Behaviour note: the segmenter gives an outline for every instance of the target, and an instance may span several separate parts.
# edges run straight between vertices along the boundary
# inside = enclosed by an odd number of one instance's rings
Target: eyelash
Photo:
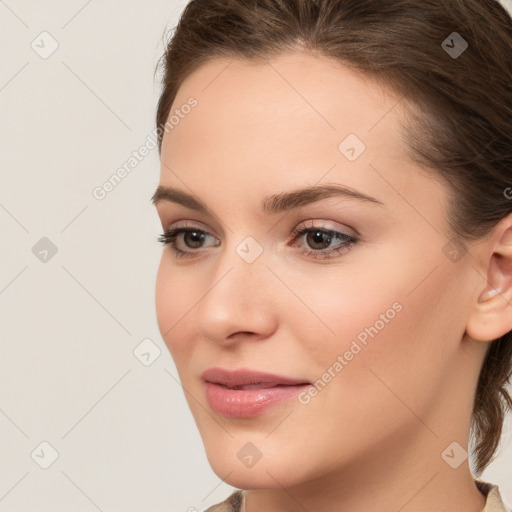
[[[292,232],[294,239],[302,236],[308,233],[314,233],[319,232],[333,239],[344,241],[334,249],[327,250],[327,249],[319,250],[305,249],[302,254],[318,259],[325,259],[329,257],[334,253],[340,253],[344,250],[349,251],[359,240],[358,238],[345,233],[312,225],[309,227],[302,226],[294,229]],[[184,257],[191,258],[203,251],[184,251],[176,247],[176,239],[180,234],[191,232],[198,233],[202,235],[211,235],[207,232],[190,226],[179,226],[179,225],[166,231],[158,237],[158,241],[164,245],[169,245],[178,259]]]

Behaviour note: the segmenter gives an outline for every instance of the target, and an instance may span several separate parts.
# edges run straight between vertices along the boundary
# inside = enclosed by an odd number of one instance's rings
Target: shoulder
[[[477,487],[482,493],[486,498],[485,509],[481,512],[512,512],[512,510],[504,503],[500,493],[497,485],[477,479],[475,479],[475,483]]]
[[[240,512],[243,499],[243,490],[237,490],[230,495],[227,499],[222,502],[212,506],[205,510],[204,512]]]

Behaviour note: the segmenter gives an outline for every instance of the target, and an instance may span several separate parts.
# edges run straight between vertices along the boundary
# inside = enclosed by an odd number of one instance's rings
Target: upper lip
[[[202,373],[202,378],[204,381],[223,385],[227,387],[232,387],[261,384],[265,387],[269,387],[277,385],[286,385],[309,384],[308,380],[297,378],[292,378],[279,375],[242,368],[238,369],[230,370],[218,367],[212,367]]]

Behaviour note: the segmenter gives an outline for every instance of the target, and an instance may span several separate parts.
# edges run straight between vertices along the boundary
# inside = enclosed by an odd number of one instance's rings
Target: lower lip
[[[244,418],[257,416],[271,407],[294,398],[302,391],[308,388],[309,384],[281,386],[277,386],[269,388],[247,389],[229,389],[224,386],[206,381],[206,396],[210,406],[214,411],[223,416]]]

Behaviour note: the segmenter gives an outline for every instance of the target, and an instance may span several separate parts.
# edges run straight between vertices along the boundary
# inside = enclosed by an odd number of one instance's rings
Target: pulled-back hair
[[[299,50],[333,58],[345,65],[361,71],[379,83],[389,87],[408,105],[406,121],[407,144],[411,157],[450,186],[449,235],[464,250],[467,241],[479,239],[488,234],[498,222],[512,212],[512,195],[505,192],[512,186],[512,18],[497,0],[192,0],[185,8],[177,26],[169,35],[164,53],[157,66],[162,72],[162,90],[157,109],[158,146],[160,152],[164,127],[179,88],[187,76],[209,60],[220,57],[262,61],[282,54]],[[499,444],[506,415],[512,408],[512,399],[507,389],[512,373],[512,331],[491,342],[479,376],[474,402],[471,428],[475,459],[475,473],[480,474],[494,458]]]

